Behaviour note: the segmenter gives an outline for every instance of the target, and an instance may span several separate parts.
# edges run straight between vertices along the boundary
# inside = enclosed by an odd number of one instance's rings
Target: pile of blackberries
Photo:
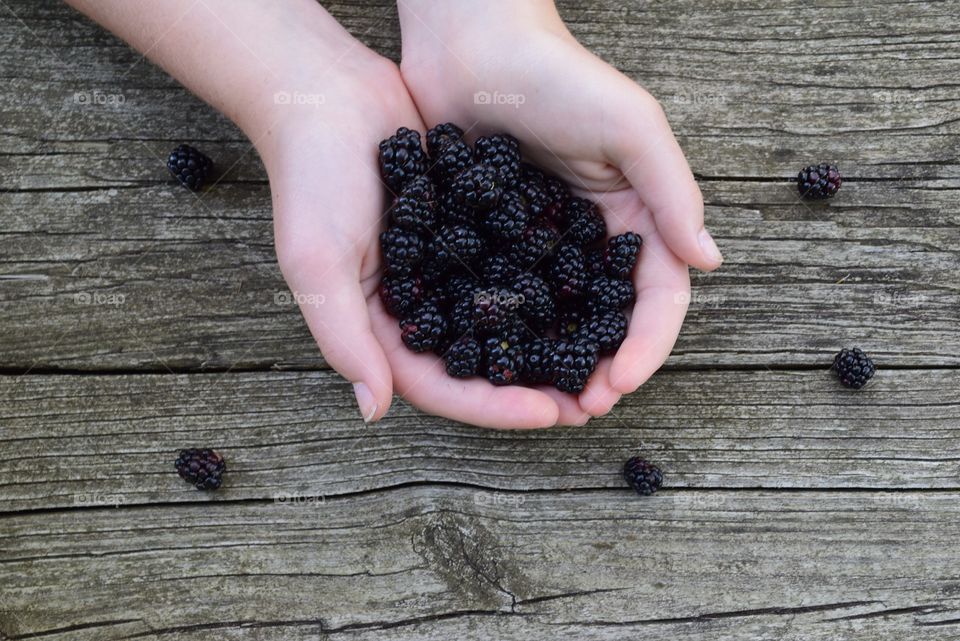
[[[607,227],[594,202],[573,195],[562,180],[522,161],[518,140],[504,134],[480,137],[471,147],[460,128],[448,122],[427,131],[425,151],[418,132],[403,128],[380,144],[380,168],[383,180],[394,195],[387,230],[380,235],[384,272],[379,293],[387,311],[399,319],[403,343],[414,352],[431,351],[443,357],[448,374],[455,377],[483,376],[496,385],[518,384],[551,385],[564,392],[581,392],[602,355],[614,353],[626,337],[628,318],[624,313],[636,300],[632,276],[642,242],[632,231],[607,239]]]

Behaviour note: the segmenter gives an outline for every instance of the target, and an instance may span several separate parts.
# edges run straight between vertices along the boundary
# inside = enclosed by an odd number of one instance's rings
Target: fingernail
[[[707,231],[706,229],[702,229],[699,234],[698,239],[702,250],[706,256],[716,263],[722,263],[723,257],[711,235]]]
[[[358,382],[353,384],[356,399],[358,404],[361,415],[365,423],[369,423],[373,418],[377,411],[378,405],[375,400],[371,391],[363,382]]]

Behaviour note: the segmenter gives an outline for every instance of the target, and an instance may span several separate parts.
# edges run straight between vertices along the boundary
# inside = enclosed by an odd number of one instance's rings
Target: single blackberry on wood
[[[225,461],[221,455],[211,449],[185,449],[180,451],[175,463],[175,467],[180,477],[194,485],[199,490],[216,490],[222,485],[222,476],[226,469]]]
[[[631,488],[635,490],[638,494],[648,496],[653,494],[662,487],[663,479],[663,475],[661,469],[648,461],[635,456],[627,460],[624,465],[623,474],[625,480]]]
[[[876,371],[873,361],[859,348],[843,349],[836,355],[832,366],[843,385],[855,389],[859,389],[865,386],[874,375]]]
[[[194,191],[200,190],[213,168],[213,161],[197,149],[185,144],[181,144],[170,153],[167,162],[168,171],[176,178],[180,185]]]
[[[823,200],[833,198],[840,188],[842,181],[839,171],[835,165],[823,164],[809,166],[800,171],[797,179],[800,196],[809,200]]]

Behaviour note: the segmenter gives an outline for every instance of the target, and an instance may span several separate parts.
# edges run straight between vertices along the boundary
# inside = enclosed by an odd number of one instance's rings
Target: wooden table
[[[479,430],[424,415],[399,401],[382,423],[366,428],[355,411],[350,388],[326,367],[287,293],[273,254],[269,189],[261,164],[239,131],[117,40],[53,0],[1,0],[0,5],[0,333],[0,639],[84,640],[151,639],[702,639],[713,640],[960,639],[960,285],[960,2],[860,2],[568,0],[560,8],[582,42],[648,87],[664,104],[706,196],[708,222],[728,260],[714,275],[697,274],[686,326],[666,367],[639,391],[584,428],[517,433]],[[340,0],[329,9],[365,42],[395,59],[400,55],[396,11],[391,0]],[[194,142],[229,170],[221,182],[197,198],[171,184],[164,167],[165,153],[182,141]],[[224,451],[231,467],[223,490],[199,494],[177,478],[171,464],[179,447],[208,443]],[[821,161],[838,162],[847,179],[838,198],[824,206],[799,203],[792,180],[802,165]],[[861,393],[842,389],[828,370],[834,351],[854,344],[870,351],[881,371]],[[621,462],[638,449],[664,466],[668,488],[650,499],[632,497],[619,476]]]

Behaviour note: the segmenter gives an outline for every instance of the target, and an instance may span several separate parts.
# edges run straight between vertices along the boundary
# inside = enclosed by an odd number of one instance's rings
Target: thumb
[[[352,265],[348,257],[337,260],[311,260],[298,265],[288,266],[283,270],[308,326],[325,359],[336,371],[353,384],[354,392],[361,416],[365,422],[377,421],[385,415],[392,401],[393,386],[391,372],[383,348],[372,332],[368,306],[360,282],[359,265]],[[331,255],[333,252],[316,251],[315,255]]]
[[[661,106],[648,93],[630,98],[628,105],[621,105],[619,111],[624,115],[610,120],[618,124],[619,132],[609,145],[616,164],[653,214],[658,231],[672,252],[685,262],[705,271],[716,269],[722,262],[723,258],[713,239],[704,226],[704,212],[702,196],[682,151],[674,136]]]

